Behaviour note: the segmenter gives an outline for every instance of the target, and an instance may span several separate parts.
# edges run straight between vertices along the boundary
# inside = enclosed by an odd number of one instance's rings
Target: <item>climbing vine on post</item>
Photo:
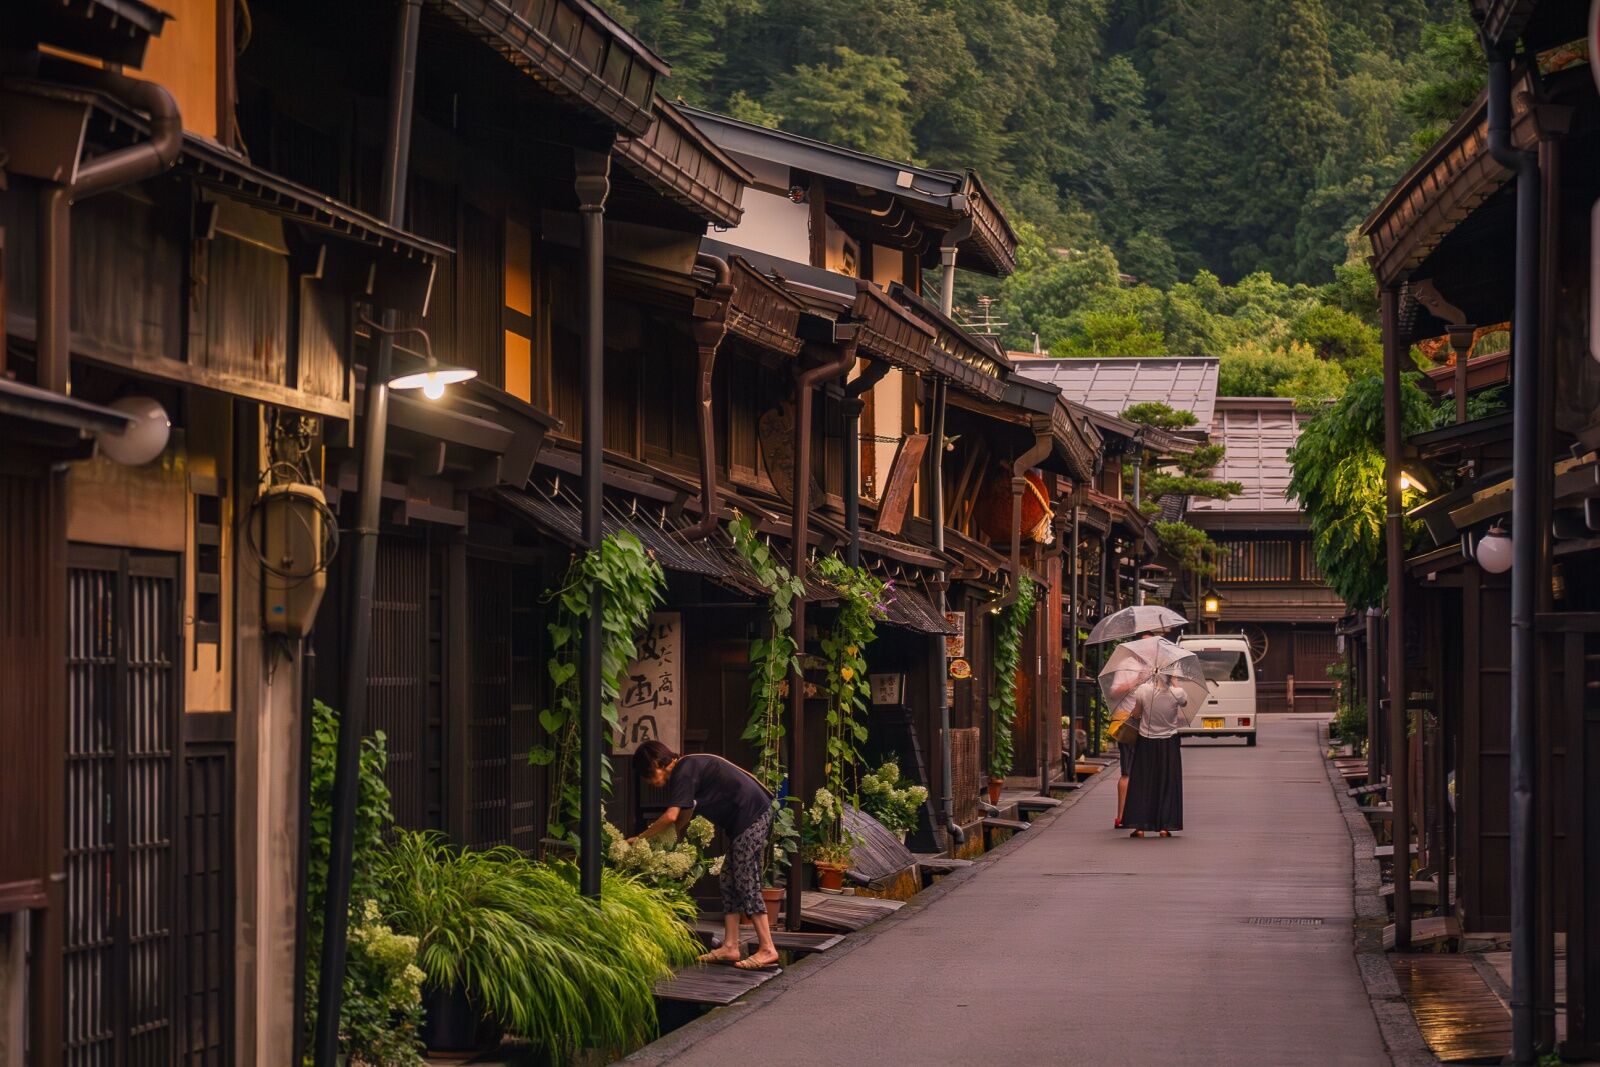
[[[992,744],[989,771],[991,778],[1003,778],[1011,772],[1014,758],[1013,739],[1017,709],[1017,675],[1024,631],[1032,614],[1035,601],[1035,589],[1031,578],[1024,574],[1019,581],[1016,600],[1006,609],[996,636],[993,689],[989,702],[992,719]]]
[[[825,687],[828,701],[825,775],[830,792],[859,809],[858,770],[861,759],[861,747],[869,734],[864,719],[871,695],[864,650],[875,638],[877,621],[885,617],[891,586],[860,567],[852,567],[836,556],[829,556],[817,563],[816,574],[841,594],[840,612],[821,643],[826,669]]]
[[[773,830],[763,864],[763,882],[774,885],[799,845],[794,813],[779,798],[785,775],[782,752],[786,729],[782,716],[791,678],[798,683],[801,673],[796,646],[791,633],[795,600],[804,595],[804,583],[793,575],[758,535],[749,519],[736,511],[727,528],[734,547],[768,595],[767,605],[769,636],[752,640],[749,655],[751,660],[749,715],[742,737],[754,744],[758,752],[755,776],[773,795]]]
[[[534,765],[551,766],[547,833],[553,839],[577,845],[576,827],[582,816],[579,776],[582,708],[580,668],[583,638],[593,590],[599,588],[602,615],[601,682],[600,701],[607,737],[614,737],[619,724],[617,704],[624,672],[633,657],[639,633],[647,626],[651,612],[661,600],[666,578],[660,565],[632,532],[621,531],[605,537],[598,548],[573,561],[562,586],[548,595],[556,604],[556,618],[547,626],[552,653],[547,664],[553,693],[550,705],[538,717],[550,744],[533,746],[529,759]],[[601,760],[602,788],[607,797],[611,793],[610,761]]]
[[[752,640],[749,654],[751,662],[749,716],[742,738],[755,744],[758,754],[755,776],[771,793],[778,793],[783,779],[782,744],[786,731],[781,715],[790,677],[799,677],[800,667],[791,631],[794,601],[804,595],[804,586],[757,535],[749,518],[736,512],[727,527],[734,547],[768,595],[767,609],[770,637]]]

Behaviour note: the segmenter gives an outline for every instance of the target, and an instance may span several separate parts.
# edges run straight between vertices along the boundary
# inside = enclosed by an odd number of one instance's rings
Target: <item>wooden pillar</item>
[[[1390,758],[1390,801],[1393,807],[1395,951],[1404,952],[1411,948],[1411,910],[1409,865],[1410,805],[1404,645],[1404,521],[1400,487],[1402,438],[1401,378],[1404,360],[1409,359],[1409,347],[1400,335],[1399,290],[1391,285],[1380,290],[1383,334],[1384,378],[1387,592],[1389,625],[1387,646],[1389,718],[1388,731]]]

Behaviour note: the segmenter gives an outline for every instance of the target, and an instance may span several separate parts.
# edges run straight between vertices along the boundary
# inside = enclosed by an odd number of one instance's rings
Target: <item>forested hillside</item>
[[[1349,242],[1353,229],[1423,148],[1478,90],[1483,66],[1462,0],[791,0],[606,0],[613,10],[674,65],[669,90],[693,103],[875,153],[945,167],[971,166],[983,173],[1024,237],[1023,269],[1002,287],[962,288],[958,302],[973,319],[978,295],[991,296],[1008,346],[1031,347],[1034,335],[1054,354],[1236,353],[1231,361],[1253,391],[1338,393],[1354,359],[1374,356],[1370,286]]]

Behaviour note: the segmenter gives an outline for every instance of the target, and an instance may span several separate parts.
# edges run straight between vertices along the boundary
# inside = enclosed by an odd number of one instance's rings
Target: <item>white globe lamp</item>
[[[108,458],[122,465],[141,466],[153,460],[163,452],[169,439],[171,424],[167,413],[158,400],[144,396],[130,396],[113,401],[109,407],[132,417],[132,423],[120,434],[105,432],[98,436],[99,447]]]
[[[1493,574],[1505,573],[1511,569],[1514,555],[1513,540],[1500,525],[1494,525],[1478,543],[1475,553],[1476,560],[1485,572]]]

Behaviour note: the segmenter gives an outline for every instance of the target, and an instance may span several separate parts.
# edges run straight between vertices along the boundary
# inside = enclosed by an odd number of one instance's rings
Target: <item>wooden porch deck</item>
[[[1511,1049],[1511,1020],[1509,1010],[1482,977],[1470,956],[1429,954],[1394,956],[1391,961],[1398,983],[1433,1054],[1443,1063],[1500,1063]]]

